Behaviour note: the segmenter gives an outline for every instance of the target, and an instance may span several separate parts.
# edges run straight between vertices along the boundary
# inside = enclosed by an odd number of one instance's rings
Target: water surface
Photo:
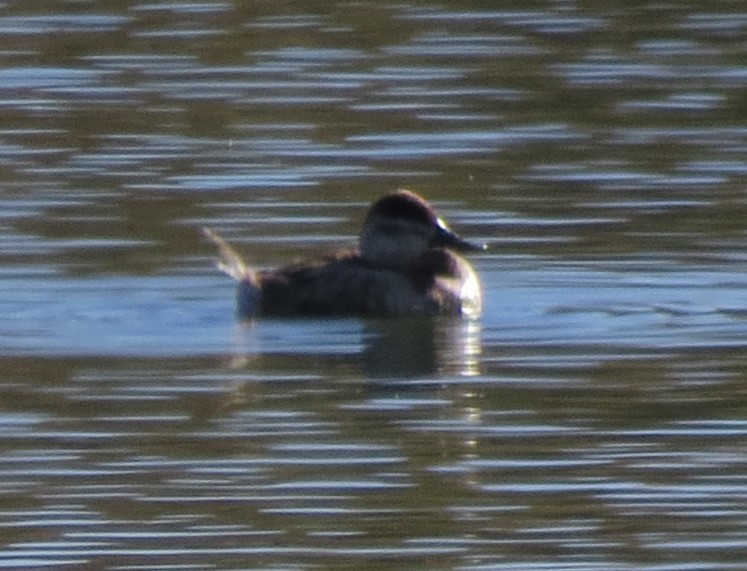
[[[744,36],[747,19],[736,2],[593,7],[567,2],[509,2],[487,9],[479,3],[156,2],[6,2],[0,21],[0,385],[0,566],[9,569],[516,569],[741,569],[747,556],[747,390],[746,160]],[[256,266],[267,267],[353,243],[368,203],[399,185],[424,193],[460,233],[491,246],[473,259],[484,281],[487,308],[481,321],[266,320],[249,327],[235,322],[231,281],[213,269],[214,251],[200,239],[199,227],[207,224],[228,237]]]

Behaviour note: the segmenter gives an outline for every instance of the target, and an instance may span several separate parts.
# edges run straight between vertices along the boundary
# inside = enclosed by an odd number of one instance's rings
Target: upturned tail
[[[219,235],[208,227],[201,227],[202,234],[218,248],[219,257],[215,264],[217,268],[231,277],[238,282],[237,297],[237,313],[240,318],[247,319],[256,316],[259,310],[261,295],[261,288],[255,271],[245,263],[241,256]]]
[[[211,241],[218,249],[219,258],[216,262],[216,267],[237,281],[242,281],[254,273],[246,264],[239,254],[219,235],[208,227],[202,227],[201,231],[204,237]]]

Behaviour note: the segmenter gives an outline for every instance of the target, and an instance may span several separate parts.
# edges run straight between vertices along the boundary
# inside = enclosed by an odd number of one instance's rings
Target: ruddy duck
[[[243,319],[259,316],[351,316],[378,317],[401,316],[451,316],[478,317],[482,310],[482,296],[479,278],[469,262],[456,252],[480,251],[485,248],[466,241],[450,230],[423,198],[409,190],[398,190],[382,197],[371,206],[362,227],[358,250],[343,250],[321,258],[301,262],[279,269],[258,271],[250,268],[220,236],[205,227],[202,233],[219,248],[221,258],[217,266],[238,281],[238,316]]]

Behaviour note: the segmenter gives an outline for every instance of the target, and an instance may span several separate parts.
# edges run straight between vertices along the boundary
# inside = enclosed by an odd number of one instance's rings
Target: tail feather
[[[216,262],[216,267],[237,281],[242,281],[247,279],[254,280],[254,274],[253,269],[249,268],[239,254],[219,235],[208,227],[202,227],[202,235],[209,240],[218,248],[219,258]]]
[[[259,313],[261,304],[261,291],[256,272],[246,264],[239,254],[219,235],[207,227],[202,227],[202,234],[218,248],[219,258],[216,263],[216,267],[230,276],[239,283],[237,290],[237,316],[244,320],[252,319]]]

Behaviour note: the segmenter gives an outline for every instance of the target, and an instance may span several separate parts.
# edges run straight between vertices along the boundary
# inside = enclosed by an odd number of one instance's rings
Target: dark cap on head
[[[438,219],[430,205],[422,198],[416,194],[408,190],[398,190],[382,197],[371,206],[370,213],[385,216],[391,218],[397,218],[420,222],[427,225],[436,224]]]
[[[442,219],[438,217],[429,203],[417,194],[409,190],[401,189],[384,196],[374,203],[369,211],[368,217],[379,216],[390,219],[398,219],[418,223],[433,229],[433,235],[430,243],[430,247],[442,247],[462,252],[479,251],[483,250],[487,247],[468,242],[452,231]]]

